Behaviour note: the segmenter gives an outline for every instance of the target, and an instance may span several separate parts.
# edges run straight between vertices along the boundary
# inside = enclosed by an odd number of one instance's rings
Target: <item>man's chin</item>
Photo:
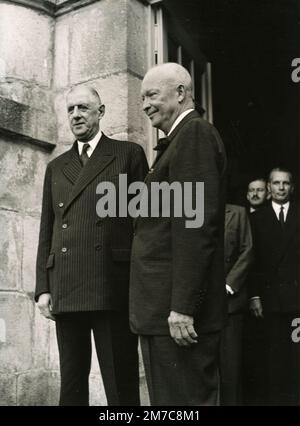
[[[77,129],[72,129],[72,131],[75,137],[80,140],[85,138],[85,136],[87,136],[85,131],[81,131]]]

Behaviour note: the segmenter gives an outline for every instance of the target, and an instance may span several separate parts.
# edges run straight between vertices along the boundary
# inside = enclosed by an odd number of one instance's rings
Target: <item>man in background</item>
[[[247,279],[252,260],[252,237],[250,224],[247,213],[245,208],[236,205],[226,204],[225,225],[224,258],[226,281],[226,287],[228,302],[228,320],[226,325],[221,334],[220,357],[220,404],[226,406],[233,406],[242,405],[242,341],[244,326],[244,314],[248,307],[248,302]]]
[[[266,202],[269,197],[268,196],[267,184],[266,179],[262,178],[257,178],[249,182],[248,186],[247,195],[247,199],[249,203],[249,212],[252,213],[265,205]]]
[[[264,331],[265,353],[265,362],[263,366],[265,370],[265,385],[264,390],[266,405],[299,405],[300,376],[299,372],[300,346],[292,340],[293,320],[300,317],[300,264],[299,260],[300,248],[300,216],[299,207],[292,202],[291,198],[294,188],[291,172],[282,168],[274,168],[270,173],[268,183],[268,189],[271,195],[271,203],[265,208],[251,215],[251,221],[255,254],[255,261],[250,290],[250,309],[255,317],[260,319]]]

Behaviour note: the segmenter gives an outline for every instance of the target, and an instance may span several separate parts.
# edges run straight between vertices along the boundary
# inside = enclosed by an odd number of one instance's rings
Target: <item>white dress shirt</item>
[[[195,110],[193,109],[189,109],[180,114],[174,122],[170,130],[167,135],[168,137],[171,133],[176,127],[185,117],[187,115],[191,112]]]
[[[77,140],[78,146],[79,156],[81,156],[84,144],[89,143],[90,147],[87,150],[87,154],[89,158],[90,158],[92,154],[100,140],[102,136],[102,133],[100,129],[99,130],[97,134],[96,134],[94,138],[89,141],[85,142],[80,142],[82,141]]]
[[[272,202],[272,207],[275,212],[276,215],[278,220],[279,220],[279,216],[281,209],[281,207],[283,207],[284,221],[285,223],[290,204],[289,200],[287,203],[280,205],[282,204],[278,204],[273,201]]]

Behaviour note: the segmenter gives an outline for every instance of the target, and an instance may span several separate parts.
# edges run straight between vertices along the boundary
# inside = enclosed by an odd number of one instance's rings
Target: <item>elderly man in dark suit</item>
[[[220,334],[226,315],[226,302],[223,249],[224,229],[224,194],[225,154],[223,144],[215,128],[201,118],[194,109],[191,78],[186,69],[176,63],[167,63],[151,69],[146,75],[142,84],[143,107],[153,126],[163,131],[168,137],[158,144],[159,154],[145,181],[148,191],[152,185],[164,182],[181,186],[190,181],[195,191],[196,183],[204,182],[204,220],[202,226],[186,227],[187,214],[163,216],[163,209],[160,205],[158,217],[140,217],[136,219],[132,255],[130,291],[130,322],[133,331],[141,336],[141,344],[148,386],[152,405],[212,405],[216,403],[218,383],[218,354]],[[191,203],[195,198],[195,192],[186,197],[185,201]],[[172,199],[171,205],[179,201]]]
[[[226,287],[228,299],[228,311],[229,315],[226,327],[222,330],[220,350],[220,401],[221,405],[230,406],[242,405],[242,341],[244,314],[248,306],[247,278],[252,261],[252,237],[250,224],[246,209],[236,205],[226,204],[225,225],[225,241],[224,246],[225,250],[224,257],[226,280]]]
[[[254,273],[251,282],[251,304],[250,308],[254,316],[260,319],[264,331],[265,349],[265,404],[272,405],[298,405],[300,388],[299,373],[300,345],[292,341],[292,320],[300,317],[300,209],[290,201],[293,190],[293,182],[291,173],[287,170],[280,168],[274,168],[269,175],[268,188],[271,195],[271,204],[251,215],[251,219],[255,257]]]
[[[72,148],[49,163],[45,174],[41,222],[37,261],[36,291],[35,298],[42,314],[47,318],[55,319],[59,352],[61,376],[60,405],[88,405],[88,382],[91,360],[91,330],[93,334],[107,399],[109,405],[139,405],[139,389],[137,339],[129,330],[128,309],[129,262],[133,231],[131,218],[109,217],[101,218],[96,215],[97,194],[96,189],[98,184],[105,181],[111,181],[117,187],[119,173],[127,174],[128,182],[142,180],[148,169],[144,153],[141,147],[137,144],[110,139],[100,131],[100,121],[104,114],[104,107],[96,90],[88,86],[77,86],[70,91],[67,97],[67,105],[71,129],[76,139]]]

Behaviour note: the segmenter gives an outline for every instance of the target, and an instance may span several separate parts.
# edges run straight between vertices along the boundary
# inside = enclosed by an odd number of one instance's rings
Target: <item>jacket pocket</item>
[[[127,262],[129,262],[130,261],[131,251],[130,249],[112,249],[112,257],[114,261]]]
[[[55,254],[53,253],[51,253],[48,258],[46,265],[46,269],[52,268],[54,265],[54,260]]]

